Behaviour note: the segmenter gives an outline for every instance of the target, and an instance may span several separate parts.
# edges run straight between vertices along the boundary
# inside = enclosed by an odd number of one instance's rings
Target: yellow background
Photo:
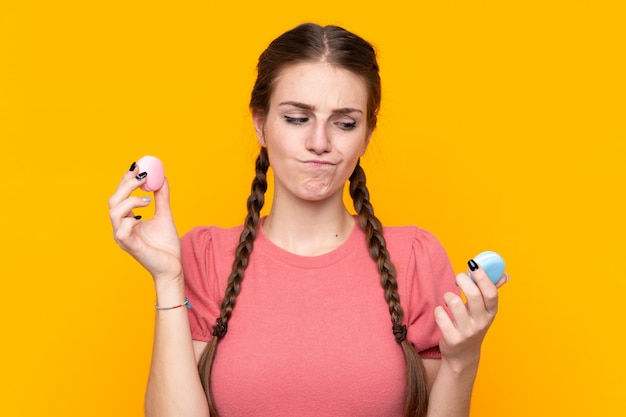
[[[485,249],[497,250],[505,257],[512,280],[501,292],[501,311],[486,340],[473,402],[473,416],[624,416],[624,355],[625,225],[623,214],[625,139],[624,114],[624,10],[620,1],[328,1],[303,2],[115,1],[0,1],[0,137],[2,264],[0,315],[0,416],[140,416],[151,348],[154,294],[150,277],[112,241],[106,201],[129,164],[146,153],[161,156],[173,189],[173,207],[180,234],[197,224],[233,225],[242,222],[256,148],[247,107],[257,56],[272,38],[302,21],[340,24],[372,41],[379,51],[384,93],[379,127],[364,161],[376,210],[385,224],[417,224],[435,233],[446,247],[456,270],[463,271],[468,258]]]

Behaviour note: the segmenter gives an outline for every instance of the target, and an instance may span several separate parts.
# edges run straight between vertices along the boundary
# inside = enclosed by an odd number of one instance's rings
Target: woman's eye
[[[299,125],[306,123],[309,119],[306,117],[294,117],[285,115],[284,118],[288,123]]]
[[[355,128],[356,128],[356,122],[338,122],[337,124],[339,128],[340,128],[343,130],[351,130]]]

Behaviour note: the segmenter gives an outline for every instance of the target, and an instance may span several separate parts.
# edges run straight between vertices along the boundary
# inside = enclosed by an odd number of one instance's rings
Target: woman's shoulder
[[[434,244],[438,244],[439,242],[436,236],[430,231],[414,225],[406,225],[402,226],[384,226],[384,235],[387,241],[405,245],[410,242],[414,244],[422,244],[427,245]]]
[[[208,246],[219,247],[228,247],[230,250],[237,242],[241,233],[243,226],[241,225],[229,227],[223,227],[215,225],[199,225],[192,228],[181,236],[181,244],[183,248],[207,248]]]
[[[445,249],[437,237],[430,231],[414,225],[408,225],[406,226],[386,226],[384,229],[384,236],[387,242],[387,245],[392,256],[413,257],[417,256],[440,257],[448,258]]]
[[[221,236],[239,235],[241,232],[243,226],[241,225],[228,227],[224,227],[216,225],[198,225],[193,227],[183,234],[183,238],[196,239],[206,237],[218,236],[223,237]]]
[[[228,227],[212,226],[195,226],[185,233],[180,239],[181,247],[181,257],[187,285],[193,285],[196,281],[210,285],[215,285],[211,293],[222,294],[222,278],[228,277],[231,267],[242,226]]]

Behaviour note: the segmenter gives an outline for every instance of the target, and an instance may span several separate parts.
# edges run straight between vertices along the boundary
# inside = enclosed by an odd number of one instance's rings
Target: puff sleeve
[[[440,358],[439,342],[441,337],[441,332],[435,321],[434,311],[436,306],[444,304],[443,295],[447,292],[459,293],[454,272],[445,249],[434,235],[427,231],[419,228],[409,228],[406,232],[411,231],[413,236],[405,236],[405,247],[399,250],[405,257],[399,265],[398,275],[399,293],[405,314],[404,320],[407,327],[407,338],[415,347],[422,358]]]
[[[184,235],[181,239],[181,246],[182,262],[185,279],[185,290],[192,306],[188,311],[192,336],[193,340],[209,341],[212,337],[216,319],[220,313],[220,305],[225,289],[225,283],[229,270],[229,262],[232,263],[233,256],[232,251],[225,250],[218,227],[196,227]]]

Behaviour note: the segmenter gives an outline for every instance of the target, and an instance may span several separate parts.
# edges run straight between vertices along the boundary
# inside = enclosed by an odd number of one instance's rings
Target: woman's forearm
[[[146,417],[175,417],[179,416],[192,417],[209,417],[207,401],[200,380],[194,354],[188,316],[187,308],[182,307],[169,310],[157,310],[155,323],[154,344],[149,378],[146,392],[145,405]],[[157,285],[157,303],[161,306],[172,306],[179,305],[185,300],[183,279],[165,284]]]
[[[428,417],[465,417],[469,416],[470,408],[470,402],[474,383],[478,369],[478,361],[474,364],[463,367],[456,367],[446,360],[442,359],[438,372],[432,386],[429,397]]]

